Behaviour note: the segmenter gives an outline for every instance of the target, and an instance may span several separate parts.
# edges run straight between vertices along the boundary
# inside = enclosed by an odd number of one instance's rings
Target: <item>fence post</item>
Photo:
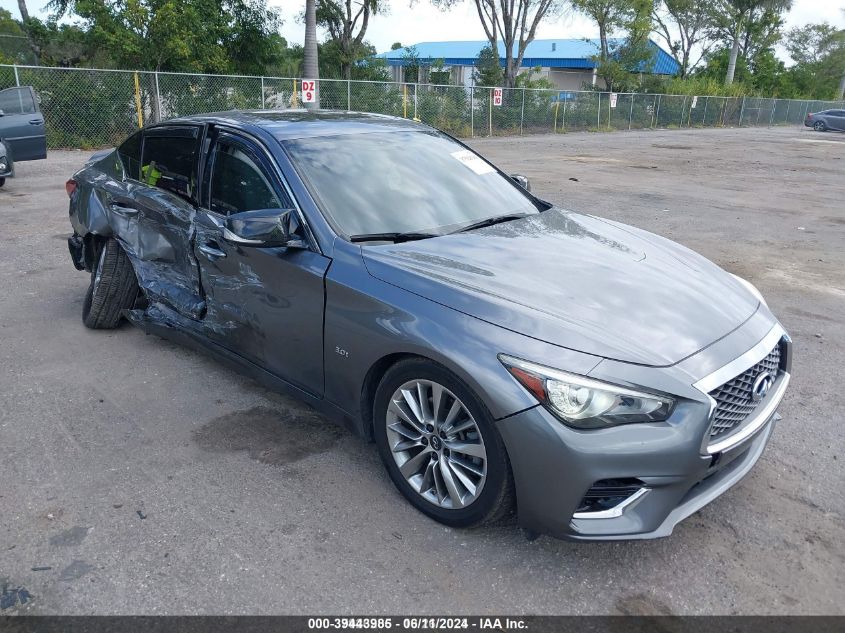
[[[745,106],[746,98],[744,95],[742,98],[741,110],[739,120],[739,127],[742,127],[742,121],[743,119]]]
[[[261,80],[261,93],[260,106],[263,111],[265,104],[265,85],[264,78],[262,75]]]
[[[418,120],[417,107],[417,96],[419,88],[419,83],[415,83],[414,86],[414,120]]]
[[[682,106],[681,112],[680,114],[679,129],[682,129],[683,125],[683,116],[686,105],[686,100],[687,98],[685,94],[684,96],[684,100]]]
[[[493,92],[493,88],[490,88],[488,92],[488,111],[489,109],[488,118],[489,132],[489,136],[492,137],[492,110]]]
[[[598,98],[597,117],[597,131],[599,131],[601,127],[601,121],[600,123],[601,113],[601,92],[600,92],[596,94]]]
[[[160,122],[162,117],[162,111],[160,91],[159,80],[159,74],[156,70],[154,74],[155,96],[155,110],[154,114],[155,122]]]
[[[791,99],[787,99],[787,109],[785,119],[785,124],[789,125],[789,115],[791,104]]]
[[[659,126],[659,112],[662,99],[662,95],[658,94],[657,98],[657,102],[655,120],[655,125],[652,127],[655,127]]]
[[[629,132],[632,128],[632,120],[633,114],[634,98],[635,94],[631,92],[631,101],[629,115]]]
[[[17,88],[18,87],[20,87],[20,81],[19,76],[18,69],[17,65],[13,65],[14,74]]]
[[[347,111],[351,111],[352,110],[351,105],[351,79],[347,79]]]
[[[474,92],[475,88],[474,85],[470,87],[470,103],[471,125],[471,138],[474,138]]]
[[[703,112],[702,127],[706,127],[706,122],[707,110],[709,102],[709,97],[705,97],[705,104]]]
[[[773,126],[774,117],[776,106],[776,102],[777,100],[773,98],[772,101],[772,109],[770,117],[769,127]]]
[[[520,131],[520,135],[524,134],[523,133],[524,116],[525,98],[525,92],[526,90],[523,86],[522,91],[522,104],[521,108]]]

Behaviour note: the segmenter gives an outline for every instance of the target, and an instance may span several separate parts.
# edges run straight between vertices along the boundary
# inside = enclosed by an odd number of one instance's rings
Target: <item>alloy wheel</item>
[[[475,420],[467,408],[453,393],[437,382],[419,379],[407,382],[399,387],[392,396],[388,406],[385,420],[389,447],[393,458],[402,476],[414,491],[429,502],[442,508],[451,509],[465,508],[474,502],[482,491],[487,475],[487,452],[480,432]]]

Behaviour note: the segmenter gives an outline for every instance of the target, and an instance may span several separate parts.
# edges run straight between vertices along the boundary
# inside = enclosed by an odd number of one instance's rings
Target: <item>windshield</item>
[[[496,216],[539,212],[532,199],[477,155],[442,134],[432,131],[395,131],[286,140],[283,144],[296,167],[321,209],[340,232],[348,236],[394,232],[440,233],[447,227],[471,223]]]

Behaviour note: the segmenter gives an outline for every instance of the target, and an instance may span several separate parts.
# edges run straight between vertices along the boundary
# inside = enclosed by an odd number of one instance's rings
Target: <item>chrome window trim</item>
[[[603,519],[616,518],[621,517],[625,510],[639,500],[651,490],[647,487],[643,487],[632,495],[617,505],[610,509],[594,512],[574,512],[572,519]]]
[[[764,406],[753,412],[737,431],[712,443],[709,443],[713,416],[718,403],[708,393],[738,376],[764,359],[787,333],[780,324],[776,324],[758,343],[737,358],[693,384],[694,387],[705,394],[710,402],[709,419],[711,423],[707,428],[707,433],[703,439],[702,453],[712,455],[732,448],[755,434],[768,422],[782,399],[791,376],[787,370],[779,372],[775,387],[766,400]]]

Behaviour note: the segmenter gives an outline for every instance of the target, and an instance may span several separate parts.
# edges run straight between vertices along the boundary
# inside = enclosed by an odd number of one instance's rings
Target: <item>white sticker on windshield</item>
[[[469,168],[475,173],[481,175],[494,172],[494,168],[478,156],[469,150],[462,150],[451,153],[451,156]]]

